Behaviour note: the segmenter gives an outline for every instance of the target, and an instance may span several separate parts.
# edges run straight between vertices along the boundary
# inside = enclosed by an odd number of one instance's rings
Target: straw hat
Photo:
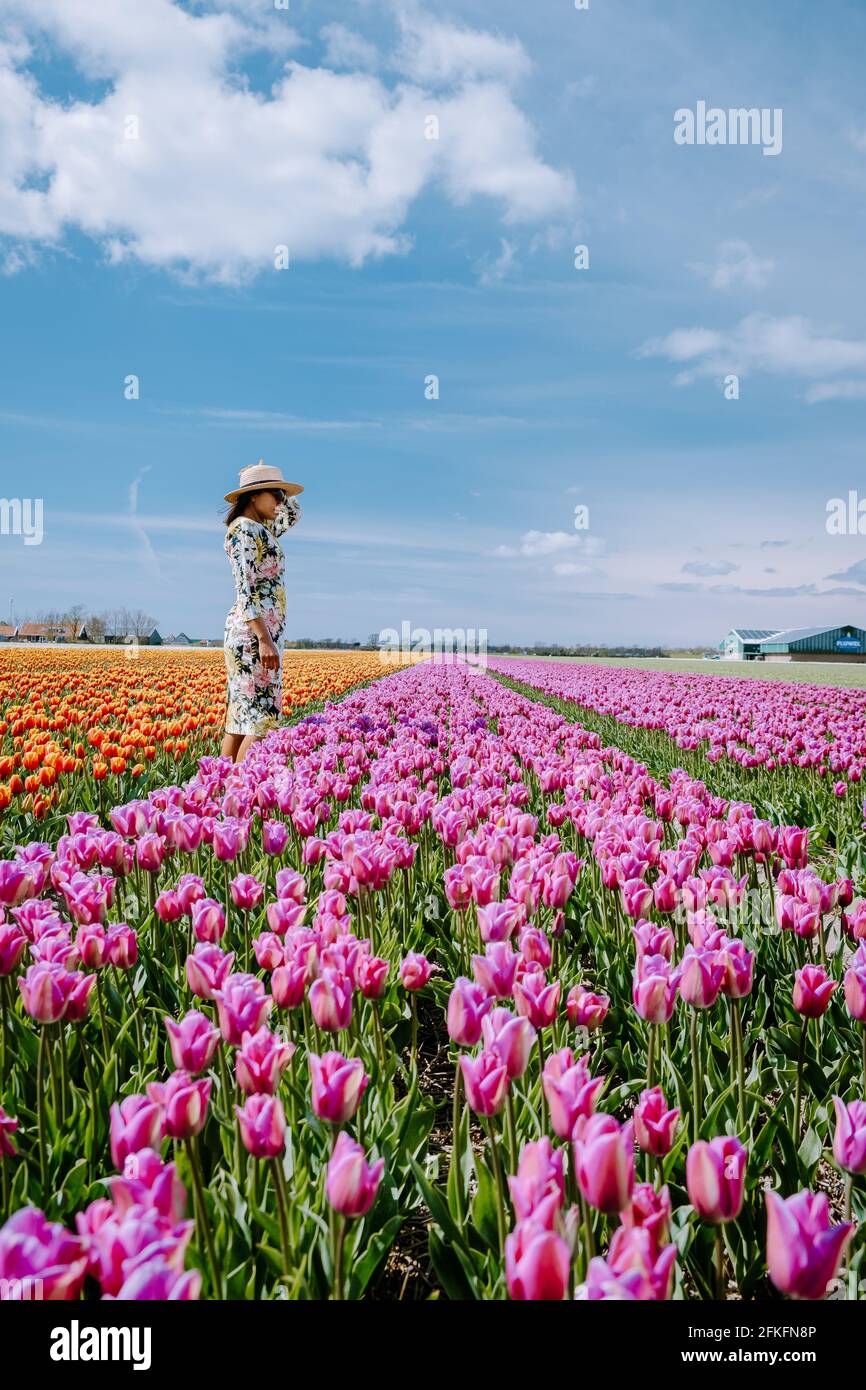
[[[260,458],[257,464],[240,469],[239,486],[225,495],[225,500],[230,503],[243,494],[273,487],[289,496],[300,494],[304,490],[302,485],[285,480],[278,468],[267,464]]]

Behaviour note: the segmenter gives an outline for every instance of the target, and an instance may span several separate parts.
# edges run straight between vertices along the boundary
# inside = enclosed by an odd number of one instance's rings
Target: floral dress
[[[285,621],[284,556],[277,538],[298,521],[301,509],[295,498],[290,498],[280,505],[272,521],[266,525],[246,517],[239,517],[227,528],[224,546],[230,561],[236,589],[236,600],[227,617],[224,640],[224,651],[228,682],[228,698],[225,727],[227,733],[241,735],[261,735],[278,725],[282,707],[282,669],[267,670],[261,661],[258,639],[249,626],[251,620],[261,618],[278,651]]]

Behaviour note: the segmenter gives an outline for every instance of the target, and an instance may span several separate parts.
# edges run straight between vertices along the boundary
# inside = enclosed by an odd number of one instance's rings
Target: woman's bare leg
[[[261,734],[251,734],[244,737],[237,750],[235,757],[235,762],[238,763],[242,762],[253,745],[260,741],[265,736]]]
[[[230,758],[236,762],[238,753],[244,741],[243,735],[225,732],[222,742],[221,749],[221,756]]]

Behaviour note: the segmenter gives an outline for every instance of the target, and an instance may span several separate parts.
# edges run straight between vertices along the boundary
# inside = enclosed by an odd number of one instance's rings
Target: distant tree
[[[140,608],[126,614],[127,620],[127,628],[124,635],[131,635],[140,639],[148,636],[157,627],[157,620]]]
[[[93,614],[88,617],[85,624],[89,635],[92,641],[97,642],[102,642],[106,634],[106,614]]]

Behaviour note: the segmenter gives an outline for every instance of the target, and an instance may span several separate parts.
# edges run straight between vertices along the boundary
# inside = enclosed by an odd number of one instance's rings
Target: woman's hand
[[[266,670],[275,670],[279,669],[280,663],[280,658],[278,650],[273,641],[269,637],[263,640],[259,638],[259,650],[262,664]]]

